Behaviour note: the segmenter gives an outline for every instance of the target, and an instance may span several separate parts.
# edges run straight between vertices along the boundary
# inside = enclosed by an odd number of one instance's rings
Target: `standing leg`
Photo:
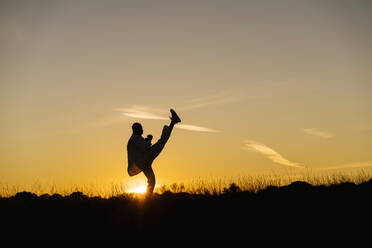
[[[174,124],[170,123],[172,124],[169,126],[164,126],[161,137],[150,149],[146,159],[147,163],[147,165],[145,169],[143,169],[143,172],[147,178],[147,184],[148,182],[146,193],[146,198],[150,197],[152,194],[154,190],[156,182],[155,177],[155,175],[152,168],[152,164],[155,158],[160,154],[169,138],[173,128]]]
[[[152,194],[154,190],[156,181],[155,180],[155,175],[153,171],[152,166],[150,166],[143,170],[143,172],[147,178],[148,181],[146,182],[148,183],[146,193],[146,198],[152,195]]]

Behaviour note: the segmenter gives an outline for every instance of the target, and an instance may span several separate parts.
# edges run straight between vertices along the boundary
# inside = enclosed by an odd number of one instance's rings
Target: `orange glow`
[[[128,192],[126,193],[130,193],[143,194],[146,192],[147,186],[143,185],[140,185],[142,186],[138,186],[130,189],[126,191]]]
[[[132,134],[132,123],[139,122],[143,127],[143,136],[153,135],[152,145],[161,137],[163,126],[169,125],[170,107],[174,109],[183,121],[176,125],[164,149],[152,163],[157,185],[171,185],[176,182],[189,182],[203,178],[233,178],[246,175],[289,174],[302,174],[332,170],[348,173],[360,169],[372,172],[372,119],[371,110],[372,74],[370,70],[372,58],[372,24],[369,20],[372,8],[369,2],[348,1],[349,8],[331,8],[323,1],[290,1],[289,5],[278,1],[237,1],[232,4],[221,1],[211,4],[206,1],[163,1],[157,4],[143,4],[137,1],[118,1],[113,4],[97,1],[89,6],[79,1],[49,1],[46,8],[44,1],[9,2],[0,6],[0,47],[1,51],[0,68],[0,195],[16,189],[28,189],[33,192],[49,191],[53,194],[57,188],[69,192],[78,187],[85,192],[100,192],[107,197],[124,193],[145,194],[147,184],[146,177],[143,172],[134,177],[128,175],[127,143]]]

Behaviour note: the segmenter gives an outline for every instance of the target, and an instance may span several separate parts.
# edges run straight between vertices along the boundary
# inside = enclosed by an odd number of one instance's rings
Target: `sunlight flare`
[[[142,185],[140,186],[139,186],[132,188],[128,190],[127,189],[127,193],[130,193],[143,194],[146,192],[147,187],[146,185]]]
[[[133,187],[128,189],[128,190],[125,191],[128,193],[141,194],[145,194],[147,189],[147,185],[140,185]],[[159,185],[156,185],[154,189],[155,190],[159,188]]]

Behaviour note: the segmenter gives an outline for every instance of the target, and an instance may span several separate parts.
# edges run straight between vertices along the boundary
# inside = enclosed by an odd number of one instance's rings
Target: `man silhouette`
[[[174,125],[182,121],[181,120],[173,109],[170,109],[171,115],[171,122],[169,126],[164,125],[160,139],[153,145],[151,143],[152,135],[148,135],[146,139],[142,137],[143,131],[142,125],[136,122],[132,126],[132,130],[133,132],[128,142],[127,147],[128,163],[128,167],[127,171],[130,176],[134,176],[142,172],[147,177],[148,183],[147,187],[146,196],[147,197],[151,196],[155,186],[155,175],[152,168],[152,164],[154,160],[160,153],[163,149],[169,138],[173,129]]]

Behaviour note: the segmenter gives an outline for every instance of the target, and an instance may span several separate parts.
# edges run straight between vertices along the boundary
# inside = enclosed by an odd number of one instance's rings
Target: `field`
[[[214,234],[214,239],[219,238],[233,237],[241,239],[266,239],[265,236],[275,239],[307,236],[312,239],[330,237],[337,234],[345,237],[362,237],[369,232],[372,213],[372,177],[367,173],[350,176],[342,174],[319,177],[308,177],[308,180],[291,180],[297,177],[282,179],[272,177],[268,179],[243,177],[235,182],[216,180],[203,181],[198,179],[191,185],[176,184],[160,187],[151,199],[144,199],[140,195],[124,193],[114,186],[112,195],[91,195],[78,191],[63,195],[58,193],[38,195],[32,192],[24,191],[11,195],[3,195],[0,199],[0,211],[4,237],[10,234],[32,234],[47,237],[101,237],[105,236],[125,238],[148,235],[176,235],[206,238]]]

